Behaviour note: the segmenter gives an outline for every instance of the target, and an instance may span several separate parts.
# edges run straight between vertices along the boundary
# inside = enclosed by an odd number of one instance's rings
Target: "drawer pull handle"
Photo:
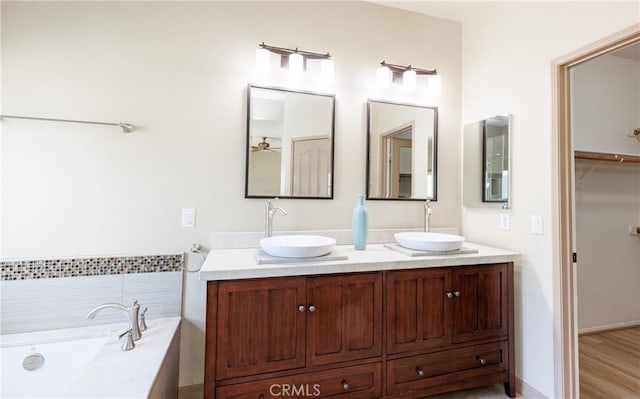
[[[305,306],[303,305],[299,305],[298,309],[299,313],[300,311],[301,313],[305,311]]]
[[[418,368],[417,366],[415,370],[420,377],[424,377],[425,375],[425,374],[424,370],[419,367]]]
[[[446,294],[447,298],[451,298],[453,297],[453,293],[451,292],[447,292]]]
[[[481,365],[485,365],[487,362],[485,361],[487,360],[482,357],[478,357],[478,361],[479,361]]]
[[[461,295],[460,291],[454,291],[454,295],[457,297],[460,297]]]
[[[311,314],[312,313],[316,311],[316,307],[314,305],[310,305],[308,308],[308,310]]]
[[[346,380],[342,380],[341,385],[342,383],[342,387],[344,391],[348,391],[350,388],[350,387],[347,381]]]

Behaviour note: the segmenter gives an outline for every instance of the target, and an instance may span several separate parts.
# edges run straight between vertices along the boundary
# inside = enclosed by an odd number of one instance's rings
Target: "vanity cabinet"
[[[309,277],[289,277],[209,282],[208,292],[207,341],[207,361],[215,360],[215,381],[230,381],[235,378],[259,375],[270,376],[277,372],[295,370],[306,371],[318,366],[362,359],[379,357],[382,352],[382,273],[358,273],[358,274]],[[347,376],[341,374],[347,387],[344,392],[353,392],[356,386]],[[294,378],[290,377],[286,381],[308,380],[308,375]],[[381,374],[367,369],[366,374],[372,376]],[[262,390],[262,386],[253,385],[247,388]],[[226,393],[231,388],[220,391]],[[375,386],[380,389],[379,381]]]
[[[507,394],[515,397],[515,385],[513,343],[513,288],[512,263],[387,272],[387,310],[386,319],[387,335],[386,346],[388,355],[386,385],[388,395],[411,391],[418,391],[425,395],[442,391],[448,387],[461,389],[485,380],[487,384],[504,381]]]
[[[515,396],[513,329],[513,263],[304,276],[215,281],[208,281],[205,381],[205,398],[272,398],[280,396],[362,398],[413,398],[448,391],[503,382],[508,395]]]

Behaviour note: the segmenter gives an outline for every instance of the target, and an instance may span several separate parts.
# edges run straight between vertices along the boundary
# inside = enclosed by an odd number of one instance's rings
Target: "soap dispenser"
[[[353,233],[353,242],[355,250],[366,250],[366,244],[368,228],[368,213],[366,208],[364,204],[365,197],[362,193],[357,196],[357,204],[353,212],[353,221],[352,225]]]

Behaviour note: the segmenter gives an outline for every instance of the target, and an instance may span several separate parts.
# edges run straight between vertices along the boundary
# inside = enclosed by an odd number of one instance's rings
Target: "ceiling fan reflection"
[[[280,152],[281,148],[279,147],[272,147],[270,143],[266,141],[268,137],[262,137],[262,141],[257,144],[258,145],[252,146],[251,147],[251,152],[258,152],[265,151]]]

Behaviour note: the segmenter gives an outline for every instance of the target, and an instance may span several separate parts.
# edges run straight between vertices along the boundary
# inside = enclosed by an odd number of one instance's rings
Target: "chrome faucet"
[[[425,224],[424,231],[426,232],[430,232],[431,226],[431,218],[432,210],[430,204],[431,199],[427,199],[426,201],[425,208]]]
[[[127,334],[127,339],[123,345],[122,350],[128,350],[133,349],[133,345],[131,343],[138,340],[141,338],[141,334],[139,326],[139,305],[136,299],[134,299],[131,307],[127,307],[118,303],[106,303],[98,306],[91,310],[86,317],[88,319],[93,319],[98,312],[103,309],[110,308],[120,310],[126,314],[129,322],[129,330],[119,337],[121,337]]]
[[[265,206],[265,237],[272,237],[272,229],[273,217],[276,212],[280,212],[283,215],[287,215],[287,211],[280,207],[274,206],[272,202],[278,200],[277,197],[272,200],[268,200]]]

